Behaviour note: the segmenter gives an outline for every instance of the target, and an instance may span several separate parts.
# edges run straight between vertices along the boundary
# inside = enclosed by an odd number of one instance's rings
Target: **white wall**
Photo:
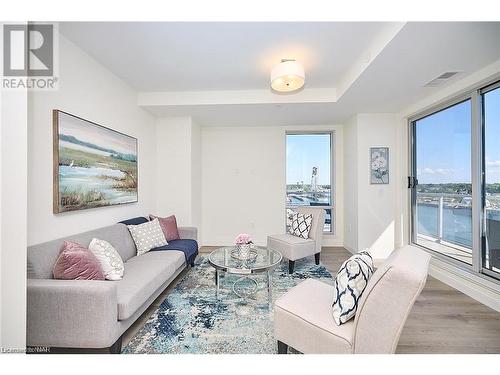
[[[396,114],[359,114],[358,119],[358,249],[370,248],[375,259],[384,259],[397,247],[396,238],[400,223],[397,220],[397,193],[400,183],[400,179],[397,161],[399,157],[397,146],[397,129],[401,124],[401,117]],[[370,172],[369,165],[369,147],[389,147],[389,159],[390,179],[388,185],[371,185],[369,179]]]
[[[248,232],[257,244],[265,244],[268,234],[283,232],[285,224],[285,134],[281,127],[204,127],[202,131],[202,218],[203,236],[202,241],[204,245],[231,245],[237,233]]]
[[[27,90],[6,91],[0,91],[0,257],[0,348],[23,351],[25,347],[26,333],[26,261],[27,169]],[[0,22],[0,50],[3,50],[3,24]]]
[[[359,114],[345,126],[345,174],[346,205],[344,210],[345,246],[352,251],[359,251],[365,249],[369,249],[375,259],[384,259],[395,249],[401,246],[401,208],[398,202],[399,191],[403,180],[399,161],[400,157],[399,134],[402,123],[400,114]],[[390,177],[389,184],[383,185],[370,185],[369,152],[370,147],[389,147],[389,161]],[[349,171],[353,171],[357,176],[349,176]]]
[[[120,220],[153,212],[156,206],[156,147],[154,118],[137,106],[137,95],[130,87],[64,37],[60,36],[59,46],[60,70],[59,90],[47,92],[38,91],[29,94],[29,105],[28,128],[29,133],[28,190],[28,244],[34,244],[60,237],[112,224]],[[137,203],[72,212],[55,215],[52,212],[52,109],[59,109],[138,138],[139,183],[138,185],[139,199]]]
[[[0,223],[0,280],[0,317],[1,347],[6,349],[23,350],[25,346],[26,328],[26,243],[27,198],[27,93],[23,91],[4,91],[1,96],[0,175],[1,186],[0,197],[1,218]]]
[[[159,118],[156,122],[156,142],[158,162],[157,167],[157,214],[161,216],[175,215],[179,226],[195,226],[199,228],[201,220],[201,129],[190,117]]]
[[[3,184],[2,173],[0,172],[0,348],[3,347],[2,330],[2,305],[3,307],[2,294],[3,285],[2,278],[2,248],[3,250],[2,241],[2,221],[3,223],[2,216],[3,218],[2,209],[2,188]],[[2,145],[2,136],[3,122],[2,117],[3,119],[2,110],[2,90],[0,90],[0,145]],[[2,167],[0,171],[3,169],[2,160],[2,153],[0,147],[0,167]],[[0,42],[0,47],[4,48],[3,47],[2,42]]]
[[[202,163],[201,127],[193,121],[192,123],[191,146],[191,182],[192,186],[191,197],[191,214],[192,216],[190,225],[197,227],[200,231],[199,237],[201,238],[202,229],[201,226],[202,216],[201,218],[202,206]]]
[[[358,189],[357,191],[358,181],[357,165],[358,161],[358,131],[357,120],[354,116],[344,127],[344,135],[343,139],[344,153],[344,176],[343,180],[344,190],[344,241],[343,246],[352,251],[358,248]]]
[[[341,245],[343,233],[342,221],[343,215],[343,185],[336,181],[342,181],[343,162],[342,139],[342,126],[296,127],[257,126],[253,127],[202,127],[202,224],[203,232],[202,241],[203,245],[230,245],[239,232],[248,232],[257,244],[266,244],[268,234],[283,233],[285,228],[286,164],[286,146],[285,131],[335,130],[335,166],[336,200],[339,204],[336,208],[337,226],[337,236],[325,236],[324,245]]]

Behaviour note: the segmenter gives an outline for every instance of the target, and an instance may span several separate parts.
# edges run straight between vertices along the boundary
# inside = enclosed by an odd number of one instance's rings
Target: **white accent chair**
[[[332,286],[314,279],[307,279],[276,300],[274,312],[275,337],[278,342],[278,353],[285,354],[289,346],[303,353],[326,354],[344,354],[373,353],[386,354],[395,353],[402,329],[416,299],[425,285],[431,256],[426,252],[409,246],[395,251],[371,277],[359,303],[355,318],[339,326],[333,321],[332,308],[334,291]]]
[[[297,209],[297,212],[304,214],[312,214],[313,218],[308,239],[301,238],[288,233],[268,236],[267,241],[267,247],[279,251],[283,257],[289,260],[289,274],[293,273],[295,260],[314,255],[316,264],[319,264],[320,258],[321,246],[326,213],[324,208],[316,207],[302,206]]]

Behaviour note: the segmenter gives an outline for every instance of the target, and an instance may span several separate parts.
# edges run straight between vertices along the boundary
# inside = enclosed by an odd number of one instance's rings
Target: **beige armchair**
[[[408,246],[394,252],[372,276],[360,300],[355,318],[339,326],[335,324],[332,314],[332,307],[334,291],[332,286],[314,279],[308,279],[293,288],[275,302],[274,315],[275,337],[278,342],[278,353],[285,354],[289,346],[303,353],[325,354],[394,353],[402,330],[406,320],[416,299],[425,285],[431,256],[427,252]]]
[[[302,206],[297,209],[298,212],[304,214],[312,214],[313,218],[308,239],[301,238],[287,233],[268,236],[267,243],[267,247],[279,251],[289,262],[289,274],[293,273],[295,260],[314,255],[316,264],[319,264],[323,232],[326,212],[324,208],[316,207]]]

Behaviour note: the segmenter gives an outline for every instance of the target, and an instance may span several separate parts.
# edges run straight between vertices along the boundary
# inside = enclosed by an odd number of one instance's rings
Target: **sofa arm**
[[[198,231],[196,227],[179,227],[178,230],[179,234],[181,239],[191,239],[197,241],[197,233]]]
[[[118,339],[117,320],[117,288],[116,283],[111,281],[77,280],[28,279],[27,288],[27,346],[36,346],[64,347],[83,348],[103,348],[111,346]]]

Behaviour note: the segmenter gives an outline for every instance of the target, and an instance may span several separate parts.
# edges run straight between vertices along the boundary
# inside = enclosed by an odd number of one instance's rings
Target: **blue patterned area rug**
[[[258,283],[259,290],[251,297],[243,298],[236,296],[231,288],[238,275],[229,275],[221,280],[221,288],[218,302],[215,297],[214,270],[209,264],[207,258],[202,256],[198,259],[196,267],[191,269],[172,291],[143,327],[132,339],[122,353],[161,353],[172,354],[176,353],[205,354],[268,354],[277,352],[273,326],[273,312],[268,302],[266,274],[253,276]],[[289,275],[287,262],[283,262],[273,273],[273,301],[304,279],[315,278],[333,284],[332,276],[323,265],[316,266],[311,258],[296,261],[294,274]]]

